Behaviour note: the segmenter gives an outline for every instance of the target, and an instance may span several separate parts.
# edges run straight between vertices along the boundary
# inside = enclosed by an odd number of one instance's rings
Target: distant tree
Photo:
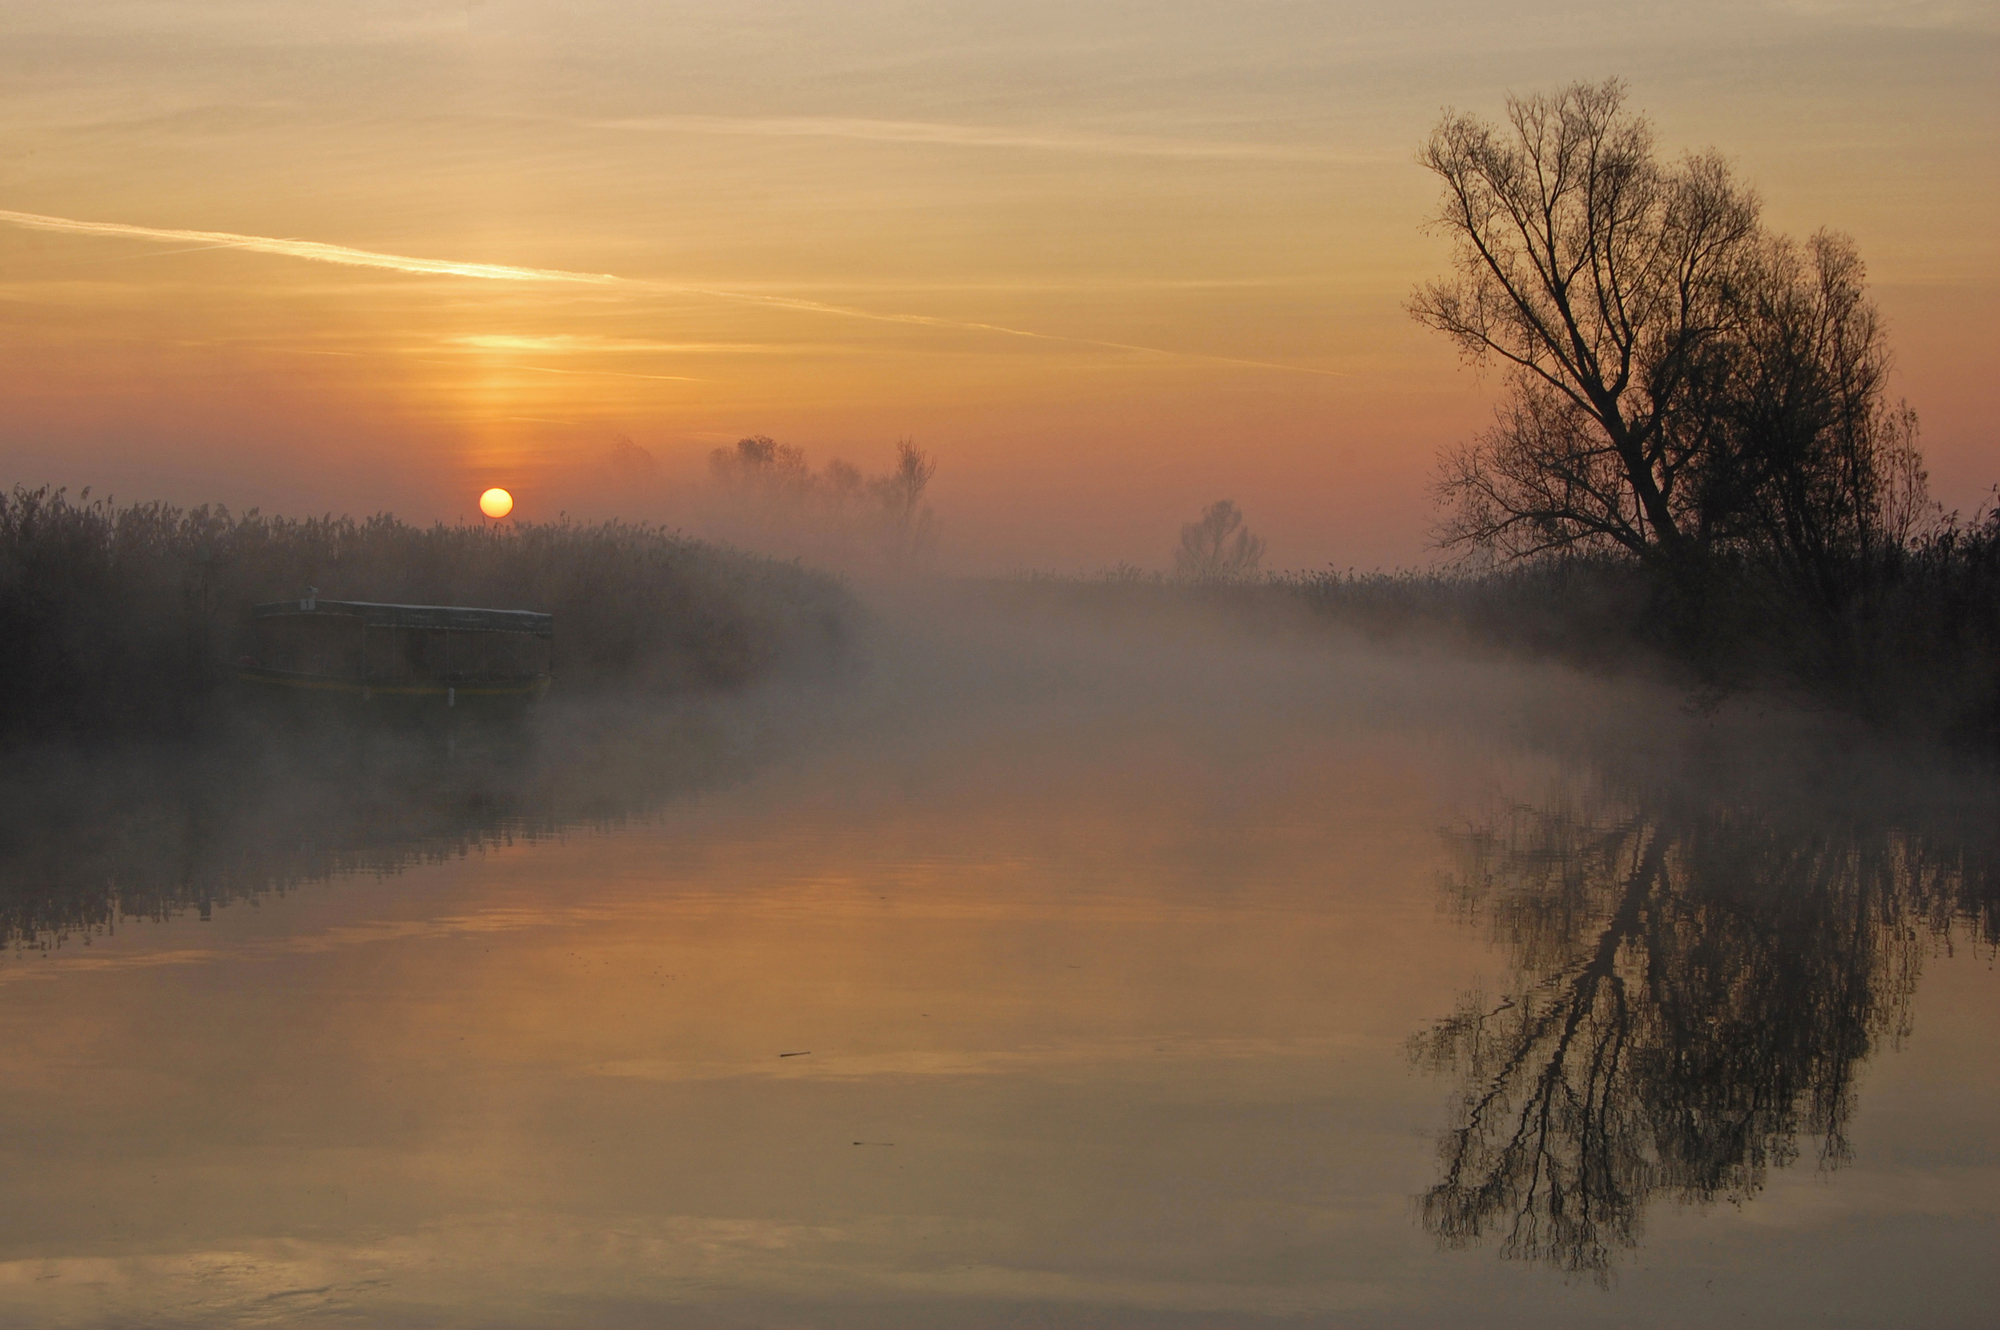
[[[718,483],[733,489],[766,493],[799,492],[811,488],[812,479],[803,450],[795,445],[780,444],[766,436],[752,436],[740,440],[731,448],[716,448],[710,454],[711,473]]]
[[[1713,152],[1659,162],[1648,121],[1626,109],[1624,86],[1614,80],[1508,101],[1504,126],[1448,113],[1419,156],[1445,186],[1435,226],[1454,240],[1453,275],[1417,290],[1412,316],[1451,338],[1470,362],[1506,366],[1509,391],[1492,428],[1444,459],[1437,490],[1448,507],[1442,541],[1518,558],[1559,550],[1622,549],[1656,566],[1676,567],[1721,548],[1770,554],[1814,595],[1832,595],[1830,570],[1924,509],[1913,416],[1884,402],[1887,353],[1851,242],[1823,232],[1803,246],[1760,230],[1757,201]]]
[[[889,557],[893,563],[904,564],[928,558],[935,546],[935,528],[931,510],[923,505],[922,498],[938,466],[935,458],[917,447],[911,439],[898,440],[896,465],[891,471],[869,483],[869,488],[881,505]]]
[[[633,442],[629,436],[621,434],[616,436],[604,457],[605,463],[612,476],[623,486],[648,486],[657,481],[659,469],[657,461],[651,452]]]
[[[1266,543],[1249,532],[1243,515],[1232,501],[1225,499],[1210,505],[1199,520],[1182,526],[1180,542],[1174,553],[1175,571],[1180,576],[1199,581],[1224,581],[1254,575],[1260,568]]]
[[[820,480],[829,493],[841,499],[848,499],[862,492],[865,486],[864,478],[859,468],[841,459],[831,459],[822,470]]]
[[[923,498],[938,463],[909,439],[898,441],[895,466],[872,478],[848,462],[834,458],[816,473],[810,466],[803,448],[756,435],[710,453],[711,479],[704,522],[716,535],[764,549],[849,567],[884,566],[903,571],[924,564],[936,550],[936,522]]]

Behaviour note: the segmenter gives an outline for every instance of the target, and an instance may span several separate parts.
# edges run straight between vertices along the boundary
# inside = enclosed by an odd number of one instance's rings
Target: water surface
[[[434,752],[378,743],[257,758],[129,759],[123,777],[54,763],[52,812],[11,823],[3,882],[21,948],[1,962],[0,1313],[12,1325],[234,1324],[823,1326],[1678,1325],[1729,1315],[1775,1324],[1984,1324],[1994,1296],[2000,1071],[1990,796],[1939,759],[1868,756],[1782,714],[1691,717],[1671,692],[1542,669],[1232,625],[1079,621],[1016,607],[904,626],[853,679],[812,695],[764,696],[664,721],[551,709],[542,733]]]

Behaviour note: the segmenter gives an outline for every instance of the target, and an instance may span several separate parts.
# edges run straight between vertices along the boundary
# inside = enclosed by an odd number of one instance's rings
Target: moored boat
[[[546,692],[552,680],[554,615],[522,610],[325,600],[313,592],[300,599],[259,604],[251,608],[255,654],[236,661],[235,677],[253,693],[290,698],[342,710],[351,707],[393,714],[518,713]]]

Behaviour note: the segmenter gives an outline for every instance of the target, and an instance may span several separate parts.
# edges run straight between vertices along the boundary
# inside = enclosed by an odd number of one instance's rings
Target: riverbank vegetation
[[[1789,579],[1767,565],[1743,557],[1708,560],[1699,580],[1664,579],[1636,559],[1614,555],[1547,557],[1487,569],[1395,574],[1313,573],[1274,579],[1271,588],[1318,613],[1378,635],[1433,631],[1507,650],[1552,655],[1596,672],[1643,671],[1670,678],[1701,703],[1754,692],[1849,716],[1882,730],[1981,748],[2000,748],[2000,513],[1971,524],[1953,524],[1910,544],[1888,547],[1842,567],[1842,600],[1837,613],[1797,596]]]
[[[147,739],[199,731],[207,724],[224,663],[244,651],[250,604],[317,593],[325,598],[533,609],[557,615],[556,671],[562,687],[668,693],[733,688],[789,670],[821,670],[836,660],[855,605],[838,578],[686,537],[664,528],[618,522],[415,526],[388,516],[290,519],[154,503],[119,506],[105,500],[20,488],[0,496],[0,743],[82,736]]]
[[[1918,539],[1883,547],[1842,567],[1843,603],[1838,615],[1796,595],[1791,581],[1767,565],[1743,557],[1709,559],[1699,581],[1662,578],[1642,561],[1620,553],[1552,554],[1482,566],[1394,572],[1312,571],[1224,578],[1172,575],[1125,566],[1093,577],[1038,576],[1016,583],[1016,593],[1078,606],[1100,616],[1186,605],[1251,627],[1327,623],[1385,642],[1431,642],[1449,649],[1551,657],[1596,674],[1640,674],[1677,685],[1700,707],[1736,696],[1757,696],[1849,717],[1888,735],[2000,751],[2000,511],[1988,510],[1973,522],[1950,521]]]

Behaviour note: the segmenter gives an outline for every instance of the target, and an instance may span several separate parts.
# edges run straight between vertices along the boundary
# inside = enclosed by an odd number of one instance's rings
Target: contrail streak
[[[622,277],[615,275],[421,258],[304,240],[78,220],[0,209],[0,222],[35,230],[241,250],[346,266],[497,281],[554,284],[578,284],[656,294],[687,295],[877,322],[939,328],[1126,351],[1200,362],[1328,377],[1346,377],[1338,371],[1021,329],[989,323],[913,314],[887,313],[797,298]]]
[[[0,221],[31,229],[162,242],[197,244],[204,248],[230,248],[349,266],[505,281],[621,285],[626,280],[609,274],[591,274],[500,265],[416,258],[311,241],[192,230],[154,228],[118,223],[83,221],[0,209]]]

